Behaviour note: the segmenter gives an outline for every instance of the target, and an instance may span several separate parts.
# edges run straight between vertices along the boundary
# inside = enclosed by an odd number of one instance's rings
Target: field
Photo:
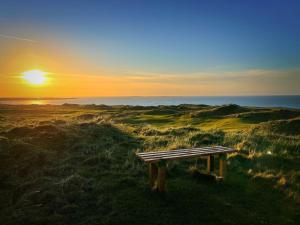
[[[66,104],[61,106],[48,105],[42,106],[34,105],[22,106],[0,105],[0,224],[44,224],[120,225],[201,224],[279,224],[298,224],[300,219],[300,110],[276,108],[265,108],[243,107],[236,105],[213,106],[201,105],[160,106],[156,107],[88,105],[83,106]],[[238,153],[229,156],[227,179],[223,182],[202,179],[198,172],[205,169],[205,159],[173,161],[168,164],[167,183],[167,192],[161,195],[148,189],[148,167],[135,156],[136,151],[155,151],[198,146],[210,146],[222,145],[239,149]]]

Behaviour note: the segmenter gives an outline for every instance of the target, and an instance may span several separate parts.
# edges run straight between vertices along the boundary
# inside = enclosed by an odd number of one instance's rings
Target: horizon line
[[[0,97],[0,101],[1,99],[2,101],[6,99],[11,100],[22,99],[20,100],[33,99],[41,99],[39,100],[45,99],[43,100],[49,99],[47,100],[54,99],[73,99],[92,98],[121,98],[140,97],[147,97],[151,98],[160,97],[272,97],[291,96],[300,96],[300,94],[271,94],[269,95],[159,95],[155,96],[149,95],[137,95],[119,96],[115,95],[111,96],[87,96],[59,97]]]

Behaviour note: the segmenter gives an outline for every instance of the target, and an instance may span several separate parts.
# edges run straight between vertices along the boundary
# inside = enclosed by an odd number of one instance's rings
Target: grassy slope
[[[68,106],[0,106],[0,224],[296,224],[299,219],[300,193],[300,134],[298,128],[300,112],[296,110],[245,108],[233,105],[220,107],[183,105],[175,107],[134,107]],[[223,183],[201,180],[197,175],[197,171],[205,168],[205,161],[200,159],[196,160],[175,161],[168,165],[167,193],[163,196],[148,190],[147,183],[147,166],[136,159],[134,152],[197,146],[213,145],[220,144],[241,149],[240,154],[230,156],[229,163],[228,179]]]

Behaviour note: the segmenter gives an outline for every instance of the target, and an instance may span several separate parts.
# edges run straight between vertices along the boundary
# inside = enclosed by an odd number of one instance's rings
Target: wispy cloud
[[[197,80],[201,82],[206,81],[228,81],[249,80],[266,79],[272,82],[272,79],[285,79],[295,81],[300,79],[300,68],[298,69],[276,70],[258,69],[235,71],[213,72],[204,72],[182,73],[155,73],[151,72],[139,71],[125,72],[124,74],[137,80],[148,80],[159,81],[162,79],[166,81],[175,82],[178,80],[187,81],[195,81]]]
[[[127,79],[134,83],[151,85],[156,88],[159,85],[164,85],[165,90],[177,89],[177,94],[184,95],[257,95],[280,94],[299,94],[300,73],[300,69],[275,70],[259,69],[254,69],[252,70],[235,71],[213,72],[200,72],[180,74],[162,73],[157,73],[138,71],[128,72]]]
[[[32,43],[36,43],[37,41],[30,39],[16,36],[3,34],[0,34],[0,38],[11,39],[15,40],[28,42]]]

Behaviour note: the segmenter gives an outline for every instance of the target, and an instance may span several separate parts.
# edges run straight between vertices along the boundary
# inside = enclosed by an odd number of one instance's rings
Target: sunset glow
[[[298,95],[300,79],[299,15],[299,3],[295,3],[293,7],[286,3],[284,10],[282,4],[254,4],[248,7],[242,2],[227,3],[228,10],[209,2],[196,1],[192,4],[178,3],[162,4],[153,2],[148,4],[140,3],[135,9],[122,1],[111,4],[98,1],[88,4],[75,4],[74,9],[69,7],[69,3],[63,0],[59,4],[62,9],[67,8],[71,11],[58,10],[56,3],[49,1],[49,8],[41,13],[40,9],[45,7],[41,0],[30,4],[20,1],[18,5],[11,0],[0,6],[3,11],[8,13],[7,18],[1,25],[0,40],[0,97],[12,98],[19,97],[87,97],[110,96],[201,96],[256,95]],[[271,6],[272,10],[261,10]],[[121,14],[118,9],[124,9]],[[22,13],[27,12],[29,17]]]
[[[31,71],[26,71],[22,73],[22,78],[28,82],[29,84],[36,85],[41,85],[45,84],[46,80],[47,80],[46,75],[47,73],[40,70],[29,70]]]

